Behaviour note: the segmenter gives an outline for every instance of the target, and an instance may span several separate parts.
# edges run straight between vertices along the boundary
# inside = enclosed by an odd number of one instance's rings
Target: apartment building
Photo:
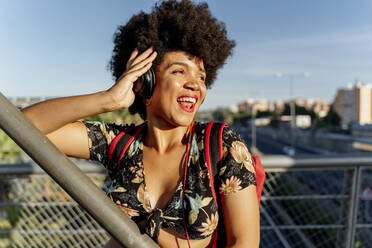
[[[265,99],[261,100],[256,100],[250,99],[246,101],[238,104],[238,109],[241,111],[246,111],[250,113],[257,114],[258,111],[262,112],[264,111],[268,111],[272,110],[271,105],[269,101]]]
[[[356,84],[353,86],[349,85],[348,87],[343,89],[339,89],[336,95],[334,102],[334,108],[336,112],[340,115],[342,124],[344,127],[351,123],[358,123],[362,125],[367,124],[372,124],[372,86],[369,84]]]

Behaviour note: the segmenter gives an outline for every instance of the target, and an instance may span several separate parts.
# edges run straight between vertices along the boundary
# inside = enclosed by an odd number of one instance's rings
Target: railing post
[[[348,202],[345,231],[345,246],[343,247],[350,248],[354,248],[357,219],[359,204],[359,200],[361,180],[361,170],[360,166],[356,166],[356,167],[353,171],[351,184],[350,187]]]
[[[141,234],[136,224],[125,214],[92,182],[90,178],[80,171],[77,166],[50,142],[48,138],[29,122],[23,114],[15,107],[0,93],[0,127],[36,162],[75,200],[99,223],[121,244],[127,247],[139,247],[143,248],[158,247],[155,243],[149,236]]]

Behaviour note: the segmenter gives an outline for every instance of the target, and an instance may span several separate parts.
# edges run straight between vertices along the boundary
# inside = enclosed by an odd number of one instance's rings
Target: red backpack
[[[222,209],[223,203],[222,205],[220,194],[217,195],[215,191],[218,187],[214,181],[217,174],[218,163],[222,163],[223,156],[223,152],[222,135],[224,126],[228,125],[225,123],[219,123],[209,122],[206,129],[205,140],[205,156],[209,172],[209,173],[214,176],[210,178],[212,187],[212,191],[213,195],[215,201],[219,212],[219,216],[223,216]],[[265,172],[263,167],[259,156],[252,156],[253,161],[256,174],[256,182],[257,186],[256,189],[258,201],[260,205],[260,201],[265,178]],[[224,227],[223,218],[219,218],[218,231],[214,234],[213,240],[212,247],[225,247],[226,243],[226,235]]]
[[[206,129],[205,138],[205,156],[208,169],[209,175],[213,175],[210,180],[214,200],[217,206],[219,212],[219,216],[222,216],[222,206],[220,194],[216,194],[215,188],[217,187],[214,179],[217,174],[218,163],[222,163],[223,153],[222,135],[224,126],[226,126],[226,123],[221,123],[209,122]],[[116,136],[110,145],[108,158],[110,163],[116,163],[111,159],[116,158],[117,170],[120,166],[121,161],[130,145],[145,126],[145,123],[138,126],[129,127],[127,130],[120,133]],[[252,156],[256,174],[257,194],[258,202],[259,204],[265,178],[265,173],[259,157],[257,156]],[[219,218],[218,231],[213,236],[212,248],[223,247],[226,243],[226,238],[223,221],[223,218]],[[189,240],[187,230],[186,231],[187,240]]]

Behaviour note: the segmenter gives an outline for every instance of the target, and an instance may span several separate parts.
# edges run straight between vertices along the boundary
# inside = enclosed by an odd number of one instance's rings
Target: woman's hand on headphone
[[[136,80],[151,68],[153,62],[157,56],[157,53],[152,46],[145,51],[140,55],[137,48],[133,51],[126,65],[126,70],[121,76],[118,80],[107,92],[110,96],[116,109],[127,108],[134,102],[135,96],[133,89],[133,85]]]

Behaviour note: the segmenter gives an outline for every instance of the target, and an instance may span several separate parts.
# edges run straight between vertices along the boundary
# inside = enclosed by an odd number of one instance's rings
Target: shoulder
[[[98,139],[102,139],[102,138],[106,140],[107,144],[110,144],[113,139],[121,132],[125,131],[130,128],[134,127],[134,124],[127,124],[123,125],[119,124],[102,122],[96,121],[82,121],[82,123],[86,126],[88,134],[88,137]]]
[[[224,146],[226,146],[231,147],[234,143],[235,142],[239,142],[244,143],[244,141],[242,137],[235,129],[230,126],[226,124],[224,127],[222,134],[222,139]]]
[[[120,125],[113,123],[109,123],[94,121],[81,121],[86,127],[88,138],[88,146],[90,154],[90,159],[100,162],[104,164],[107,162],[108,150],[110,145],[117,135],[123,131],[125,131],[129,128],[135,125]]]
[[[132,122],[132,124],[119,124],[107,122],[95,121],[80,121],[89,129],[98,129],[102,131],[102,132],[106,130],[111,130],[117,132],[123,131],[127,129],[135,126]]]
[[[248,148],[243,139],[233,128],[229,126],[225,126],[222,133],[222,141],[223,155],[222,162],[219,167],[218,180],[220,184],[219,191],[225,195],[229,194],[233,192],[237,192],[251,185],[256,185],[256,181],[255,170],[251,153],[249,152]]]
[[[222,135],[222,143],[224,155],[224,158],[231,157],[229,158],[238,164],[244,165],[242,166],[252,173],[255,173],[252,156],[244,140],[240,134],[236,130],[229,126],[225,126]]]
[[[208,132],[208,126],[211,122],[204,123],[200,122],[195,122],[196,129],[196,133],[198,137],[198,142],[205,141],[209,132],[209,137],[210,142],[218,142],[213,147],[217,147],[218,143],[222,149],[223,155],[223,159],[229,158],[239,163],[243,163],[253,174],[254,172],[253,166],[248,166],[253,163],[251,154],[241,135],[232,127],[225,123],[217,122],[213,122],[213,126],[210,126],[211,129]],[[217,149],[212,151],[217,153]]]
[[[218,122],[214,122],[213,125],[212,129],[214,129],[211,133],[210,135],[214,135],[213,132],[217,132],[216,133],[217,136],[220,131],[223,125],[222,136],[222,141],[224,146],[231,147],[234,142],[237,141],[244,143],[244,141],[242,138],[235,129],[231,127],[226,123]],[[201,122],[195,122],[196,129],[196,133],[200,136],[205,136],[207,131],[208,125],[212,122],[205,122],[207,123]]]

